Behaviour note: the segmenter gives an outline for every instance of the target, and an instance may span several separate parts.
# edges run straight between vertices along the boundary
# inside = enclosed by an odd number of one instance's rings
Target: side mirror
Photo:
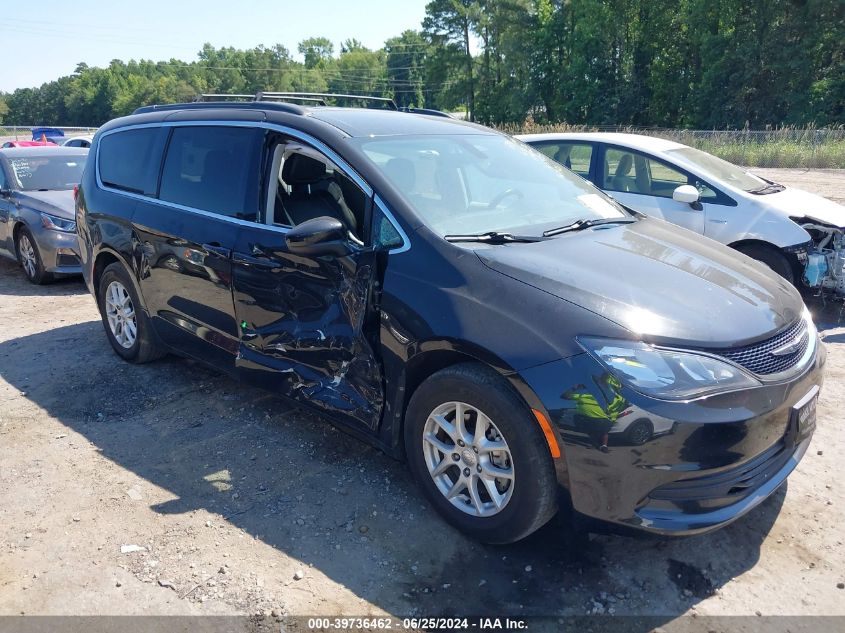
[[[10,198],[12,193],[11,189],[5,188],[0,188],[0,197],[8,199]]]
[[[700,194],[697,188],[691,185],[679,185],[673,192],[672,197],[675,201],[692,205],[698,202],[700,198]]]
[[[309,256],[319,256],[324,255],[343,256],[349,254],[352,250],[352,246],[347,236],[347,230],[343,223],[335,218],[323,216],[308,220],[294,227],[286,234],[285,239],[289,252]]]

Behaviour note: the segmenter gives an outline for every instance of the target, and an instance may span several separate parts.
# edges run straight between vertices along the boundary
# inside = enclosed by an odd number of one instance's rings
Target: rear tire
[[[492,370],[478,364],[461,364],[437,372],[420,385],[411,398],[405,418],[404,437],[408,463],[413,476],[427,498],[450,524],[479,541],[495,544],[511,543],[527,536],[545,524],[557,511],[557,482],[549,447],[539,426],[528,408],[507,382]]]
[[[53,280],[53,275],[45,271],[42,258],[36,242],[28,228],[24,226],[18,230],[15,240],[16,251],[19,263],[23,269],[28,281],[37,285],[42,285]]]
[[[787,258],[780,252],[774,248],[766,246],[753,244],[737,247],[738,251],[764,264],[779,275],[785,279],[791,284],[795,285],[795,277],[793,269]]]
[[[98,305],[107,337],[115,352],[125,360],[138,364],[153,361],[165,355],[166,351],[160,343],[149,319],[142,308],[133,284],[126,269],[120,263],[113,263],[106,267],[100,279],[97,297]]]

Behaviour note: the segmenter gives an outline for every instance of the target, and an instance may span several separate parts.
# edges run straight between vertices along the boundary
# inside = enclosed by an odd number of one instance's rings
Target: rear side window
[[[256,221],[258,216],[259,163],[261,151],[260,145],[261,131],[256,129],[233,127],[192,126],[173,128],[163,167],[159,195],[161,200],[227,216]]]
[[[98,153],[98,162],[100,179],[105,186],[142,194],[154,195],[166,132],[163,128],[151,127],[117,132],[105,136],[100,139]]]

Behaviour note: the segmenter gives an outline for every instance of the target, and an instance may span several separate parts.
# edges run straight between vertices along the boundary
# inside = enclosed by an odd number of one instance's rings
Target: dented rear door
[[[308,257],[288,252],[284,240],[285,228],[255,225],[241,229],[233,256],[233,281],[235,309],[240,331],[240,343],[236,364],[240,373],[251,382],[319,409],[339,420],[354,426],[376,429],[382,407],[382,374],[369,326],[373,321],[369,306],[375,263],[375,253],[368,248],[344,257]]]

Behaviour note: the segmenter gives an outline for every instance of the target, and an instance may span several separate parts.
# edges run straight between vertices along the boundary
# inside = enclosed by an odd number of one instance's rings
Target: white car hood
[[[845,228],[845,206],[839,204],[812,193],[788,187],[781,192],[757,196],[752,196],[758,203],[788,217],[805,217],[823,223],[832,225],[841,228]]]

